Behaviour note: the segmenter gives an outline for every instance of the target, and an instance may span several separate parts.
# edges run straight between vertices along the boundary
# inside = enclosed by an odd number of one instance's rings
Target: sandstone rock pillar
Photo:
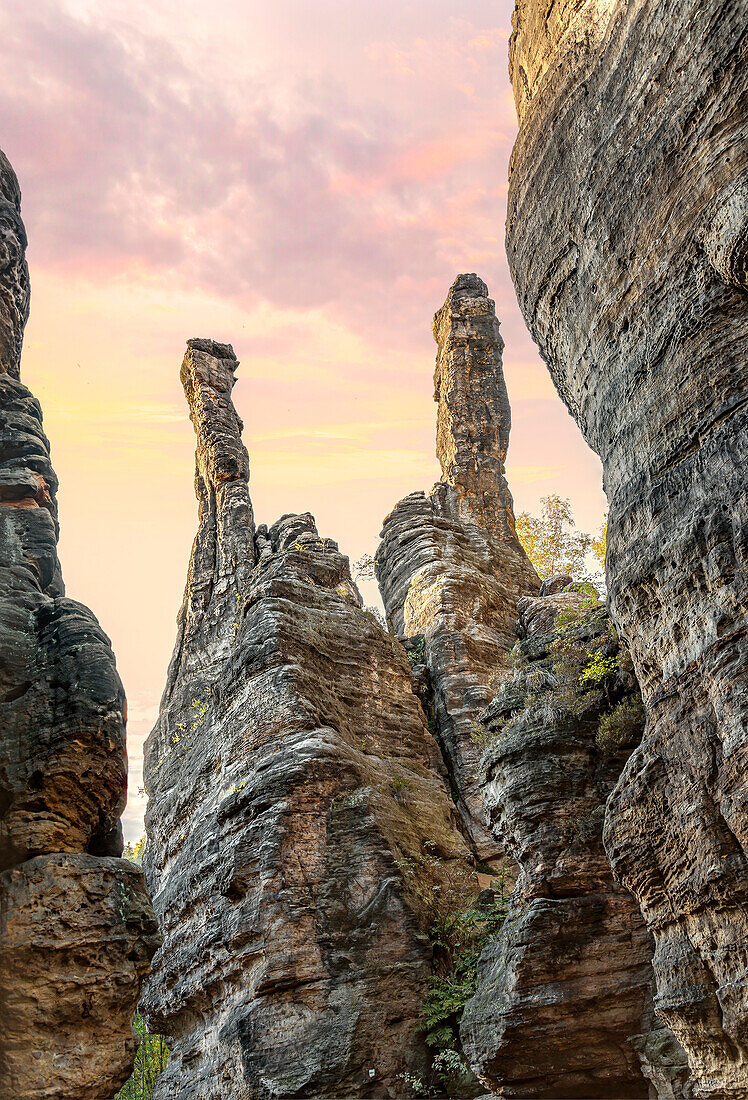
[[[485,827],[477,777],[480,752],[475,740],[476,718],[493,694],[489,684],[498,673],[502,658],[515,643],[516,607],[520,596],[538,592],[539,581],[515,533],[512,501],[504,471],[510,426],[510,411],[502,368],[502,343],[494,304],[483,281],[472,273],[457,277],[433,323],[437,349],[434,396],[437,401],[437,454],[444,473],[427,498],[423,492],[412,493],[398,504],[385,520],[376,557],[378,581],[389,620],[399,638],[423,635],[424,658],[433,695],[433,720],[465,831],[481,860],[501,855],[500,845]]]
[[[65,597],[57,554],[57,481],[50,462],[39,403],[20,381],[20,353],[30,297],[18,182],[6,158],[0,153],[0,1099],[35,1100],[59,1095],[67,1100],[108,1100],[129,1075],[137,1046],[131,1024],[143,977],[157,943],[157,929],[141,872],[122,856],[120,817],[126,798],[125,699],[108,639],[89,609]]]
[[[365,611],[338,544],[319,535],[311,514],[285,515],[270,527],[254,525],[248,487],[248,462],[231,396],[237,361],[229,345],[190,340],[181,374],[197,439],[198,533],[194,544],[176,644],[158,721],[146,745],[145,779],[149,794],[147,873],[164,936],[143,1003],[152,1028],[167,1035],[173,1052],[154,1096],[218,1100],[234,1095],[260,1100],[284,1097],[400,1097],[404,1086],[399,1074],[426,1070],[429,1060],[418,1019],[432,961],[427,931],[443,884],[456,873],[470,879],[468,853],[438,767],[438,752],[413,689],[405,650]]]
[[[505,1097],[592,1098],[655,1097],[662,1100],[691,1097],[686,1056],[669,1030],[652,1019],[652,942],[635,899],[614,880],[601,840],[605,803],[643,729],[643,708],[628,653],[619,643],[604,607],[570,591],[520,600],[520,644],[516,667],[480,718],[489,741],[480,768],[489,825],[520,867],[504,926],[479,959],[477,992],[465,1007],[460,1030],[466,1055],[481,1079]],[[599,654],[598,668],[608,671],[585,678],[592,654]]]

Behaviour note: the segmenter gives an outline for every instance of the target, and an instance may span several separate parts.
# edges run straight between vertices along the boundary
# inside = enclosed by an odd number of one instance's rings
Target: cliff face
[[[404,1086],[397,1074],[423,1070],[429,1059],[418,1028],[421,1003],[430,972],[431,946],[425,934],[440,887],[456,870],[468,876],[467,850],[437,766],[438,752],[411,684],[410,665],[402,648],[365,610],[337,544],[319,536],[311,515],[286,515],[270,528],[254,526],[248,488],[248,462],[231,396],[237,362],[230,346],[190,340],[181,372],[197,439],[196,489],[201,513],[160,718],[146,745],[145,777],[148,793],[146,871],[165,939],[143,1002],[151,1027],[169,1036],[174,1049],[154,1095],[191,1097],[402,1096]]]
[[[629,760],[607,806],[605,843],[615,874],[636,895],[655,941],[656,1008],[686,1048],[700,1095],[743,1097],[748,1089],[746,934],[746,800],[748,517],[745,470],[748,453],[748,407],[745,394],[748,329],[747,227],[748,5],[745,0],[610,0],[570,0],[550,6],[537,0],[518,0],[509,60],[521,124],[511,169],[506,245],[521,307],[563,398],[603,464],[610,509],[607,571],[613,617],[629,643],[647,711],[646,735]]]
[[[484,824],[477,775],[480,753],[475,741],[475,718],[494,694],[488,686],[503,655],[514,645],[517,601],[522,595],[537,592],[540,583],[516,536],[511,498],[504,473],[511,417],[500,359],[503,347],[494,305],[483,282],[474,275],[459,275],[433,322],[438,347],[435,380],[437,415],[437,455],[444,473],[428,497],[420,491],[403,499],[385,520],[377,556],[377,577],[388,617],[399,638],[424,635],[425,657],[433,699],[435,727],[465,831],[480,858],[488,860],[502,853]]]
[[[23,329],[29,308],[29,285],[18,182],[7,160],[0,154],[0,613],[0,925],[0,1098],[109,1098],[129,1075],[136,1047],[131,1026],[141,982],[157,942],[157,930],[141,873],[123,859],[119,819],[126,797],[125,700],[109,642],[90,610],[65,597],[57,554],[56,478],[52,469],[39,404],[19,379]]]
[[[615,883],[603,848],[602,827],[606,800],[643,729],[643,708],[628,654],[619,644],[603,606],[571,591],[520,600],[520,640],[513,671],[481,717],[488,745],[481,766],[485,807],[490,826],[519,868],[505,924],[480,959],[477,993],[465,1008],[461,1031],[464,1049],[477,1074],[505,1097],[648,1097],[650,1081],[661,1100],[688,1095],[686,1057],[670,1032],[652,1020],[652,943],[634,897]]]

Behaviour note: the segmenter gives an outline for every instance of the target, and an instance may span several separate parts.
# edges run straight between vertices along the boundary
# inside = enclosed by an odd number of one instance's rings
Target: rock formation
[[[652,1021],[652,944],[635,899],[614,881],[603,847],[602,830],[605,802],[644,726],[641,699],[627,652],[619,644],[603,605],[572,591],[561,591],[519,601],[521,641],[513,657],[514,669],[481,717],[488,744],[481,766],[485,808],[490,827],[520,868],[502,931],[480,957],[477,993],[466,1006],[460,1031],[466,1056],[483,1081],[506,1097],[648,1097],[650,1081],[661,1100],[687,1096],[687,1059],[670,1032]]]
[[[437,453],[443,476],[428,496],[418,491],[402,500],[385,520],[376,559],[378,580],[389,621],[400,639],[423,634],[426,661],[433,697],[435,729],[467,836],[481,859],[489,860],[501,854],[494,837],[484,828],[477,775],[480,753],[474,741],[475,718],[494,694],[488,686],[503,656],[515,643],[516,603],[522,595],[538,592],[539,581],[515,533],[512,500],[504,474],[510,426],[510,412],[501,360],[503,345],[494,306],[483,281],[472,274],[458,276],[433,323],[438,350],[435,377],[435,398],[438,402]]]
[[[230,346],[191,339],[181,373],[197,438],[196,490],[200,513],[174,651],[158,722],[146,745],[145,778],[148,791],[146,870],[164,938],[143,1003],[151,1028],[168,1035],[172,1053],[154,1094],[160,1098],[381,1097],[404,1095],[399,1073],[422,1071],[429,1061],[418,1022],[432,958],[426,931],[440,887],[457,866],[469,875],[467,849],[439,770],[439,755],[416,696],[405,651],[363,608],[347,562],[335,543],[319,536],[311,515],[286,515],[271,527],[255,527],[248,489],[248,462],[231,396],[237,362]]]
[[[746,802],[748,703],[748,546],[746,357],[748,352],[748,141],[748,2],[744,0],[578,0],[549,5],[545,0],[517,0],[509,61],[521,127],[512,158],[507,228],[508,255],[522,311],[562,396],[602,463],[610,507],[607,569],[612,615],[629,644],[647,710],[646,735],[627,763],[608,805],[604,841],[616,876],[636,895],[655,942],[656,1009],[685,1047],[700,1096],[743,1097],[748,1093],[748,1028]]]
[[[6,158],[0,154],[0,573],[0,999],[0,1099],[21,1100],[63,1096],[68,1100],[108,1100],[129,1074],[136,1047],[131,1021],[144,975],[157,941],[157,930],[141,872],[122,858],[121,815],[126,795],[125,700],[108,639],[90,610],[65,597],[57,554],[56,478],[52,469],[39,404],[19,379],[22,337],[29,306],[29,285],[18,182]]]

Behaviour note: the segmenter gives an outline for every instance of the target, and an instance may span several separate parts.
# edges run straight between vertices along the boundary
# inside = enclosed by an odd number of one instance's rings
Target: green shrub
[[[414,786],[413,782],[409,779],[397,773],[396,772],[390,781],[390,787],[393,793],[396,794],[402,790],[412,790]]]
[[[644,729],[645,718],[643,705],[640,697],[628,697],[617,704],[613,709],[600,718],[596,740],[598,747],[605,753],[614,753],[620,749],[636,744],[640,739]]]
[[[426,1043],[437,1051],[434,1067],[437,1072],[454,1073],[458,1067],[454,1058],[448,1059],[437,1057],[445,1052],[452,1052],[463,1062],[459,1072],[464,1072],[464,1064],[459,1053],[459,1025],[464,1006],[476,991],[478,959],[486,945],[500,930],[506,916],[507,904],[503,890],[491,905],[478,907],[473,899],[465,908],[438,912],[429,932],[438,971],[431,978],[423,1004],[422,1015]]]
[[[591,659],[579,676],[579,684],[583,686],[588,685],[597,686],[608,676],[614,673],[618,667],[618,656],[612,657],[607,656],[599,650],[593,653],[587,652],[587,656]]]

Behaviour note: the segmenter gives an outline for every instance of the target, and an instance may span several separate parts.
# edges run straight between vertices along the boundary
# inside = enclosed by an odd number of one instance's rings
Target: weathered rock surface
[[[461,1034],[465,1054],[483,1081],[504,1097],[648,1097],[650,1080],[657,1083],[650,1095],[668,1098],[686,1096],[687,1060],[671,1033],[651,1020],[652,942],[634,897],[614,882],[602,842],[604,804],[644,726],[640,695],[626,650],[620,647],[604,608],[576,593],[563,591],[538,598],[524,598],[519,605],[521,643],[513,671],[481,717],[489,743],[482,761],[485,808],[491,828],[520,868],[502,930],[480,957],[477,992],[463,1012]]]
[[[481,859],[488,860],[501,854],[495,839],[484,826],[477,775],[480,753],[474,741],[474,720],[494,694],[488,686],[502,657],[515,643],[516,607],[520,596],[537,592],[540,583],[515,533],[512,501],[504,471],[510,426],[510,412],[501,360],[503,345],[493,303],[482,280],[471,274],[458,277],[433,322],[438,349],[435,376],[435,398],[438,402],[437,453],[443,476],[428,496],[418,491],[403,499],[385,520],[377,556],[377,576],[387,615],[398,637],[425,636],[425,659],[432,687],[436,735],[449,770],[452,789],[467,835]]]
[[[52,469],[39,404],[19,379],[23,327],[28,313],[29,287],[18,182],[6,159],[0,153],[0,655],[0,1098],[61,1097],[107,1100],[129,1075],[136,1046],[131,1026],[141,982],[158,937],[142,874],[118,856],[123,852],[119,818],[126,798],[125,699],[108,640],[90,610],[65,597],[57,554],[56,478]]]
[[[164,935],[143,1004],[152,1029],[168,1035],[172,1053],[155,1095],[164,1098],[401,1096],[405,1087],[397,1074],[423,1070],[429,1062],[417,1019],[430,970],[429,907],[441,882],[456,866],[467,869],[467,850],[437,765],[439,755],[412,685],[406,652],[363,608],[346,559],[331,540],[320,538],[310,514],[284,516],[273,527],[254,526],[248,488],[248,462],[231,396],[237,362],[230,346],[190,340],[181,372],[197,437],[197,492],[200,515],[174,653],[158,723],[146,744],[145,774],[148,791],[146,870]]]
[[[685,1046],[702,1096],[736,1097],[748,1095],[748,939],[746,835],[748,692],[748,506],[745,471],[748,454],[747,352],[748,3],[744,0],[577,0],[549,5],[543,0],[518,0],[509,59],[521,126],[512,159],[506,244],[521,308],[561,394],[602,463],[610,506],[607,571],[613,618],[628,641],[648,712],[646,737],[630,759],[608,806],[605,843],[616,874],[636,894],[655,940],[656,1008]]]
[[[0,374],[7,374],[17,379],[20,375],[20,363],[24,329],[29,315],[30,297],[30,283],[25,254],[27,243],[25,228],[20,214],[21,194],[16,175],[4,153],[0,149]]]

